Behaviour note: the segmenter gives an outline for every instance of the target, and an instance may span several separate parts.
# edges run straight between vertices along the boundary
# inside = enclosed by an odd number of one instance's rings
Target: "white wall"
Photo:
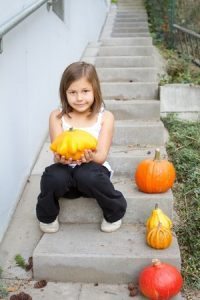
[[[58,106],[59,101],[58,90],[61,75],[66,66],[71,62],[79,60],[88,42],[97,41],[106,17],[108,3],[104,0],[65,0],[65,22],[61,21],[53,11],[47,11],[46,5],[43,6],[3,37],[3,52],[0,57],[0,168],[0,242],[4,234],[28,177],[47,134],[48,130],[48,117],[51,110]],[[0,3],[0,24],[29,4],[34,2],[34,0],[2,0]]]

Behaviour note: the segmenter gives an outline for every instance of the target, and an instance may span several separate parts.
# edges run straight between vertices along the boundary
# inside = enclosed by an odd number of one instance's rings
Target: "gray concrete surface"
[[[36,175],[37,171],[41,174],[42,166],[49,163],[49,153],[45,147],[31,174],[4,239],[0,246],[0,265],[3,269],[3,278],[7,280],[9,285],[13,283],[19,284],[18,292],[22,290],[31,294],[34,300],[64,299],[85,300],[125,300],[130,299],[127,284],[115,284],[119,282],[137,280],[134,266],[139,273],[139,260],[134,264],[132,255],[144,255],[144,260],[149,263],[153,255],[165,257],[169,254],[168,258],[180,267],[180,258],[175,237],[172,248],[161,253],[146,247],[144,236],[144,227],[125,224],[133,221],[132,217],[137,219],[137,214],[132,205],[122,228],[110,236],[99,231],[100,221],[93,224],[66,224],[61,226],[61,230],[55,235],[43,235],[40,231],[35,215],[35,208],[39,187],[40,176]],[[150,33],[112,33],[110,24],[124,24],[125,28],[128,24],[147,21],[147,14],[138,14],[128,19],[127,10],[135,9],[135,6],[125,6],[130,1],[123,1],[123,8],[119,6],[118,13],[122,15],[116,17],[117,7],[112,7],[101,35],[101,39],[110,39],[102,48],[107,49],[113,44],[114,36],[118,37],[114,44],[119,48],[121,44],[119,37],[128,37],[123,40],[130,46],[145,46],[144,42],[139,43],[139,39],[145,41],[146,37],[150,39]],[[82,57],[99,67],[155,67],[154,56],[138,56],[126,55],[126,59],[116,50],[115,56],[109,53],[109,57],[105,56],[96,56],[103,44],[100,42],[89,45]],[[45,279],[49,278],[54,275],[64,279],[68,278],[68,282],[54,282],[48,281],[47,286],[41,289],[35,289],[33,277],[31,271],[27,272],[16,266],[14,258],[17,253],[21,254],[26,260],[33,255],[34,250],[39,259],[34,258],[34,272],[38,273],[36,266],[39,267],[38,275]],[[162,195],[162,201],[159,195],[149,196],[149,200],[145,195],[136,193],[134,202],[138,200],[137,211],[142,211],[139,215],[144,217],[154,200],[159,200],[162,207],[167,209],[166,202],[171,201],[170,191],[168,195]],[[131,88],[131,94],[126,94],[127,86],[120,86],[116,96],[124,100],[129,97],[133,100],[146,99],[157,99],[157,89],[149,83],[149,91],[144,94],[136,89]],[[130,195],[130,189],[135,189],[134,183],[127,185],[127,180],[124,176],[122,180],[113,177],[114,184],[119,185],[119,189]],[[123,149],[114,149],[112,154],[115,160],[123,159],[123,155],[119,154]],[[69,269],[65,274],[61,266],[69,266],[71,262],[75,265],[75,275],[71,276],[74,269]],[[107,280],[107,285],[96,282],[93,271],[96,267],[96,279],[101,279],[104,274],[102,281]],[[143,195],[148,203],[149,207],[141,205]],[[84,283],[86,274],[90,280],[89,284]],[[153,127],[149,126],[147,132],[152,134]],[[87,199],[87,206],[95,203]],[[111,271],[115,275],[112,280],[109,275]],[[74,219],[81,216],[80,211],[78,215],[74,214]],[[95,264],[96,252],[100,254]],[[140,294],[135,299],[145,299]],[[89,262],[85,269],[82,268],[85,262]],[[67,204],[61,198],[61,206]],[[72,279],[81,281],[76,283],[71,283]],[[173,299],[182,299],[181,294]],[[142,127],[139,125],[138,134],[140,134]],[[70,203],[72,212],[75,204]],[[126,127],[134,129],[130,123]],[[113,281],[114,277],[115,285],[108,283]],[[127,41],[130,37],[134,37],[131,41]],[[118,129],[122,127],[118,121]],[[129,135],[137,133],[129,131]],[[64,213],[62,221],[66,221]],[[61,262],[56,266],[56,260]],[[161,131],[155,134],[162,135]],[[139,248],[141,243],[143,251]],[[129,54],[127,49],[124,54]],[[90,269],[87,275],[88,265]],[[60,272],[55,273],[61,267]],[[110,100],[114,99],[111,94]],[[135,1],[136,4],[142,1]],[[66,262],[63,264],[63,257]],[[111,88],[110,93],[114,93]],[[97,217],[99,212],[95,212]],[[45,252],[46,257],[42,257]],[[111,260],[107,260],[109,255]],[[65,264],[68,259],[69,264]],[[75,239],[72,239],[73,234]]]
[[[162,116],[166,116],[169,113],[175,113],[178,117],[182,119],[195,121],[200,120],[200,87],[198,86],[187,84],[168,84],[160,87],[160,98],[161,108],[160,106]]]
[[[83,282],[87,283],[96,282],[111,284],[119,284],[126,283],[132,280],[136,282],[140,272],[146,265],[151,264],[152,258],[157,258],[173,265],[180,269],[180,257],[178,257],[179,249],[177,242],[174,236],[172,245],[168,248],[164,250],[156,250],[149,247],[145,241],[146,230],[144,225],[127,225],[123,224],[120,230],[109,234],[99,231],[100,224],[62,224],[58,232],[54,234],[45,234],[36,247],[33,254],[34,274],[34,279],[40,279],[45,278],[50,281],[55,280],[65,282],[71,281],[74,282]]]

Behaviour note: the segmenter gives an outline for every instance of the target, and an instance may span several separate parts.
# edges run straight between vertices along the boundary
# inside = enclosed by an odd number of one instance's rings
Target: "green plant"
[[[1,281],[0,283],[0,299],[1,299],[5,298],[8,294],[8,293],[7,289]],[[0,280],[2,277],[3,270],[2,267],[0,267]]]
[[[163,45],[159,44],[157,44],[158,47],[161,54],[164,58],[166,62],[166,73],[161,75],[160,78],[160,85],[163,85],[173,83],[183,83],[181,84],[191,83],[196,85],[200,85],[200,75],[199,68],[194,65],[187,57],[180,57],[180,56],[176,50],[172,50],[166,49]]]
[[[177,235],[181,253],[182,263],[182,272],[184,279],[184,284],[185,288],[195,288],[200,289],[200,259],[199,261],[200,253],[200,151],[199,153],[200,145],[200,122],[190,122],[178,120],[175,115],[171,114],[167,118],[163,118],[164,125],[168,129],[170,137],[167,147],[167,151],[175,166],[177,177],[176,183],[174,186],[173,191],[175,199],[174,207],[180,220],[174,228]]]
[[[4,299],[8,294],[7,288],[1,283],[0,284],[0,299]]]
[[[2,267],[0,267],[0,278],[2,278],[2,275],[3,271]]]
[[[24,258],[19,254],[18,253],[15,257],[15,261],[18,266],[24,269],[26,269],[26,265],[27,265]]]

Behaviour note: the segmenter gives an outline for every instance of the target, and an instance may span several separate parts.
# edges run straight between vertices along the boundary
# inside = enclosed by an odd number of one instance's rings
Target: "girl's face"
[[[94,94],[92,86],[87,80],[85,77],[83,77],[78,80],[74,81],[69,87],[66,92],[67,97],[68,101],[69,104],[74,111],[82,113],[84,112],[88,112],[90,109],[90,108],[94,101]]]

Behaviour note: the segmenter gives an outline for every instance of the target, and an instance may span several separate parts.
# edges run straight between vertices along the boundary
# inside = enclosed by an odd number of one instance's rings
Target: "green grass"
[[[25,269],[26,269],[26,263],[24,258],[19,254],[18,253],[15,257],[15,259],[16,265],[17,265],[22,268]]]
[[[200,122],[190,122],[178,120],[175,116],[170,115],[166,118],[162,118],[164,123],[169,132],[170,138],[167,147],[167,151],[170,158],[173,162],[177,173],[177,179],[173,188],[173,192],[175,199],[175,209],[179,217],[179,220],[175,227],[175,231],[177,235],[181,252],[182,264],[182,274],[184,278],[184,288],[194,288],[200,290]]]

